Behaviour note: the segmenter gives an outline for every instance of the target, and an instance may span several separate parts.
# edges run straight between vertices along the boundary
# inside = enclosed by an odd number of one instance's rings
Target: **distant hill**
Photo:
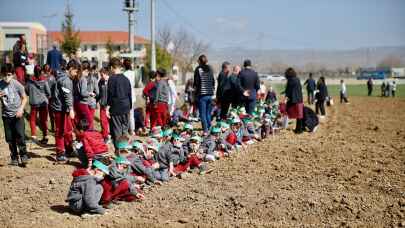
[[[401,59],[402,63],[405,63],[405,46],[401,46],[397,47],[378,47],[362,48],[350,50],[314,50],[310,49],[296,50],[263,50],[247,49],[235,47],[226,48],[208,51],[210,63],[217,68],[222,62],[226,60],[236,64],[242,64],[243,60],[249,57],[260,71],[268,71],[272,68],[276,68],[282,66],[295,66],[302,69],[307,68],[318,68],[322,67],[328,69],[335,69],[349,67],[349,68],[364,67],[374,67],[385,58],[389,56],[394,56]]]

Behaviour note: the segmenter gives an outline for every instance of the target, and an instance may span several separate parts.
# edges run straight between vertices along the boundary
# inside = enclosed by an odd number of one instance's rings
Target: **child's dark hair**
[[[89,124],[87,120],[88,119],[81,119],[77,125],[77,129],[81,131],[87,131],[89,128]]]
[[[42,72],[42,69],[40,65],[35,65],[34,68],[34,76],[37,78],[39,78]]]
[[[288,78],[292,78],[297,76],[297,75],[294,69],[290,67],[291,68],[288,68],[285,72],[285,77]]]
[[[67,65],[67,70],[73,69],[77,69],[78,71],[80,68],[80,64],[75,60],[73,59],[69,61]]]
[[[127,70],[132,70],[132,63],[130,59],[129,58],[125,58],[123,62],[124,69]]]
[[[81,65],[81,71],[87,70],[90,71],[91,70],[91,66],[89,61],[83,61]]]
[[[12,64],[10,63],[8,63],[4,65],[1,68],[1,74],[5,76],[5,75],[9,73],[13,74],[14,72],[14,68]]]
[[[110,67],[114,69],[117,69],[121,67],[121,63],[120,59],[119,59],[115,57],[111,59],[110,62]]]
[[[150,70],[149,75],[150,80],[152,80],[156,78],[156,72],[155,71],[151,71]]]

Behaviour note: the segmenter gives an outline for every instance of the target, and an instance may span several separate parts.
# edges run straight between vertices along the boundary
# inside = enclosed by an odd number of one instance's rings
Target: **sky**
[[[242,0],[156,0],[156,17],[157,29],[167,26],[175,31],[182,28],[193,34],[196,38],[208,43],[213,48],[239,47],[253,49],[324,49],[343,50],[368,47],[385,46],[405,46],[405,0],[399,0]],[[127,14],[122,11],[123,5],[123,0],[69,0],[74,14],[74,23],[79,30],[103,30],[126,31],[128,26]],[[34,21],[42,23],[48,30],[60,30],[67,0],[0,0],[0,21]],[[136,34],[150,38],[150,0],[138,0],[140,8],[136,15],[137,21]]]

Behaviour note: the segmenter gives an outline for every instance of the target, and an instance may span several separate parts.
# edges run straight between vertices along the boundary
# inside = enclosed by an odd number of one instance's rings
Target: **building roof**
[[[113,44],[128,44],[128,32],[120,31],[80,31],[79,33],[79,37],[81,41],[82,44],[102,44],[106,43],[110,39]],[[61,41],[63,40],[62,32],[54,31],[47,32],[50,36],[52,40]],[[134,43],[137,44],[147,44],[149,41],[142,37],[138,36],[134,36]]]
[[[40,23],[36,22],[0,22],[0,27],[23,27],[34,28],[44,32],[46,32],[46,28]]]

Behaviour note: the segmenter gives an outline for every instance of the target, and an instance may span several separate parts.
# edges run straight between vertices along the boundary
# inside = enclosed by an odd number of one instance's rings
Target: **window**
[[[8,38],[19,38],[23,35],[25,34],[6,34],[5,37]]]
[[[97,49],[97,45],[91,45],[91,49],[92,51],[96,51]]]
[[[87,51],[88,50],[88,46],[86,45],[83,46],[83,51]]]
[[[134,50],[137,51],[143,50],[142,49],[143,45],[141,44],[135,44],[134,46]]]
[[[117,47],[117,51],[121,51],[121,46],[119,45],[117,45],[116,49]]]

